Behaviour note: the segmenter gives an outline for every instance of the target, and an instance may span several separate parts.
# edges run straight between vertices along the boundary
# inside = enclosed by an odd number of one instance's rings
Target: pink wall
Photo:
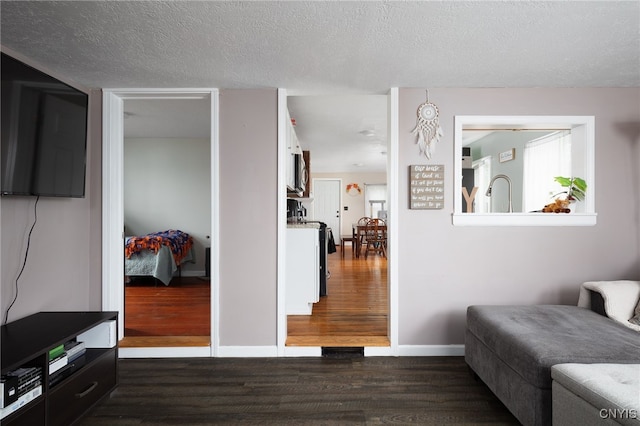
[[[97,310],[101,309],[101,157],[101,91],[94,90],[89,92],[90,114],[89,112],[87,167],[85,199],[56,198],[40,198],[37,207],[37,222],[33,231],[26,267],[18,283],[18,297],[9,314],[9,322],[39,311],[54,310]],[[2,320],[15,295],[16,279],[23,263],[28,233],[34,219],[35,197],[3,197],[0,201],[1,220],[0,303],[2,310]]]
[[[420,156],[411,131],[415,124],[416,109],[425,99],[425,89],[401,89],[399,93],[399,188],[400,210],[397,215],[399,228],[399,345],[463,344],[466,306],[474,304],[492,304],[577,303],[579,285],[586,280],[640,279],[640,258],[638,248],[638,135],[631,136],[623,129],[640,123],[640,89],[630,89],[429,89],[429,99],[439,107],[444,136],[430,161]],[[455,115],[594,115],[596,131],[596,199],[597,225],[592,227],[453,227],[451,216],[453,205],[453,124]],[[445,164],[446,178],[445,191],[446,203],[443,211],[408,210],[407,205],[408,190],[407,171],[409,164]]]
[[[90,108],[89,131],[91,146],[88,152],[87,190],[91,195],[89,202],[89,213],[90,218],[89,235],[89,246],[88,255],[89,275],[87,284],[89,288],[89,301],[88,310],[102,310],[102,304],[102,90],[92,90],[90,96]]]
[[[220,287],[220,346],[276,346],[277,301],[276,297],[277,195],[277,90],[223,90],[220,94]]]
[[[417,106],[425,100],[425,90],[421,89],[400,89],[398,188],[400,207],[393,217],[398,219],[399,345],[429,345],[460,344],[464,342],[465,310],[470,304],[559,303],[576,304],[579,284],[585,280],[640,278],[639,251],[639,215],[640,151],[637,131],[640,126],[640,89],[430,89],[430,100],[439,106],[444,135],[431,162],[420,156],[412,134]],[[450,223],[453,206],[453,116],[454,115],[594,115],[596,120],[596,208],[599,223],[592,227],[455,227]],[[220,345],[224,346],[276,346],[277,142],[277,90],[263,90],[222,90],[220,96]],[[101,259],[100,105],[99,92],[92,92],[87,198],[80,200],[41,199],[30,258],[11,320],[40,310],[99,309],[101,304],[100,269]],[[5,310],[13,293],[13,283],[21,257],[33,199],[0,199],[1,225],[1,305]],[[408,165],[427,163],[446,165],[446,209],[434,211],[408,210]]]

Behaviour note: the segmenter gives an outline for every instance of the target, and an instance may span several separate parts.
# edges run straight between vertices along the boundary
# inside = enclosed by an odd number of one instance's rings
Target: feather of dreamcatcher
[[[438,107],[434,104],[429,102],[428,97],[428,90],[427,93],[427,101],[419,106],[417,112],[417,123],[411,133],[417,136],[416,144],[417,143],[421,154],[424,154],[430,160],[435,149],[435,145],[439,141],[443,134],[438,118],[439,114]]]

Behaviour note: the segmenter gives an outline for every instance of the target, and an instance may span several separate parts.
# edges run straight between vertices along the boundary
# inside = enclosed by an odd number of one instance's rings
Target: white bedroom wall
[[[171,229],[178,229],[191,235],[194,239],[196,264],[184,264],[183,273],[203,275],[205,270],[205,247],[209,247],[211,230],[210,221],[211,192],[210,177],[210,139],[135,138],[129,138],[124,140],[124,209],[125,231],[127,235],[139,235]]]

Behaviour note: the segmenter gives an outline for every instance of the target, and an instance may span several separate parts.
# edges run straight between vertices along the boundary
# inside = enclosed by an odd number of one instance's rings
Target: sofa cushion
[[[552,378],[562,386],[594,407],[598,410],[605,410],[601,415],[618,415],[621,420],[629,420],[629,424],[640,424],[640,364],[581,364],[569,363],[567,364],[559,364],[552,367],[551,372]]]
[[[540,388],[551,388],[550,369],[552,365],[563,363],[640,363],[640,334],[588,309],[564,305],[502,306],[475,305],[467,308],[467,328],[499,358],[527,381]]]

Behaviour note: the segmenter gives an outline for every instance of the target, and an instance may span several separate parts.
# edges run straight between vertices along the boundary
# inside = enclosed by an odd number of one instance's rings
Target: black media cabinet
[[[67,426],[74,423],[99,401],[110,394],[118,386],[118,349],[117,340],[118,318],[117,312],[41,312],[1,326],[1,372],[3,377],[17,370],[35,368],[41,372],[40,392],[37,387],[24,396],[18,405],[3,404],[8,407],[0,410],[3,417],[0,422],[4,426],[30,425]],[[85,341],[86,351],[80,358],[66,364],[50,376],[50,351],[68,342],[76,340],[79,335]]]

